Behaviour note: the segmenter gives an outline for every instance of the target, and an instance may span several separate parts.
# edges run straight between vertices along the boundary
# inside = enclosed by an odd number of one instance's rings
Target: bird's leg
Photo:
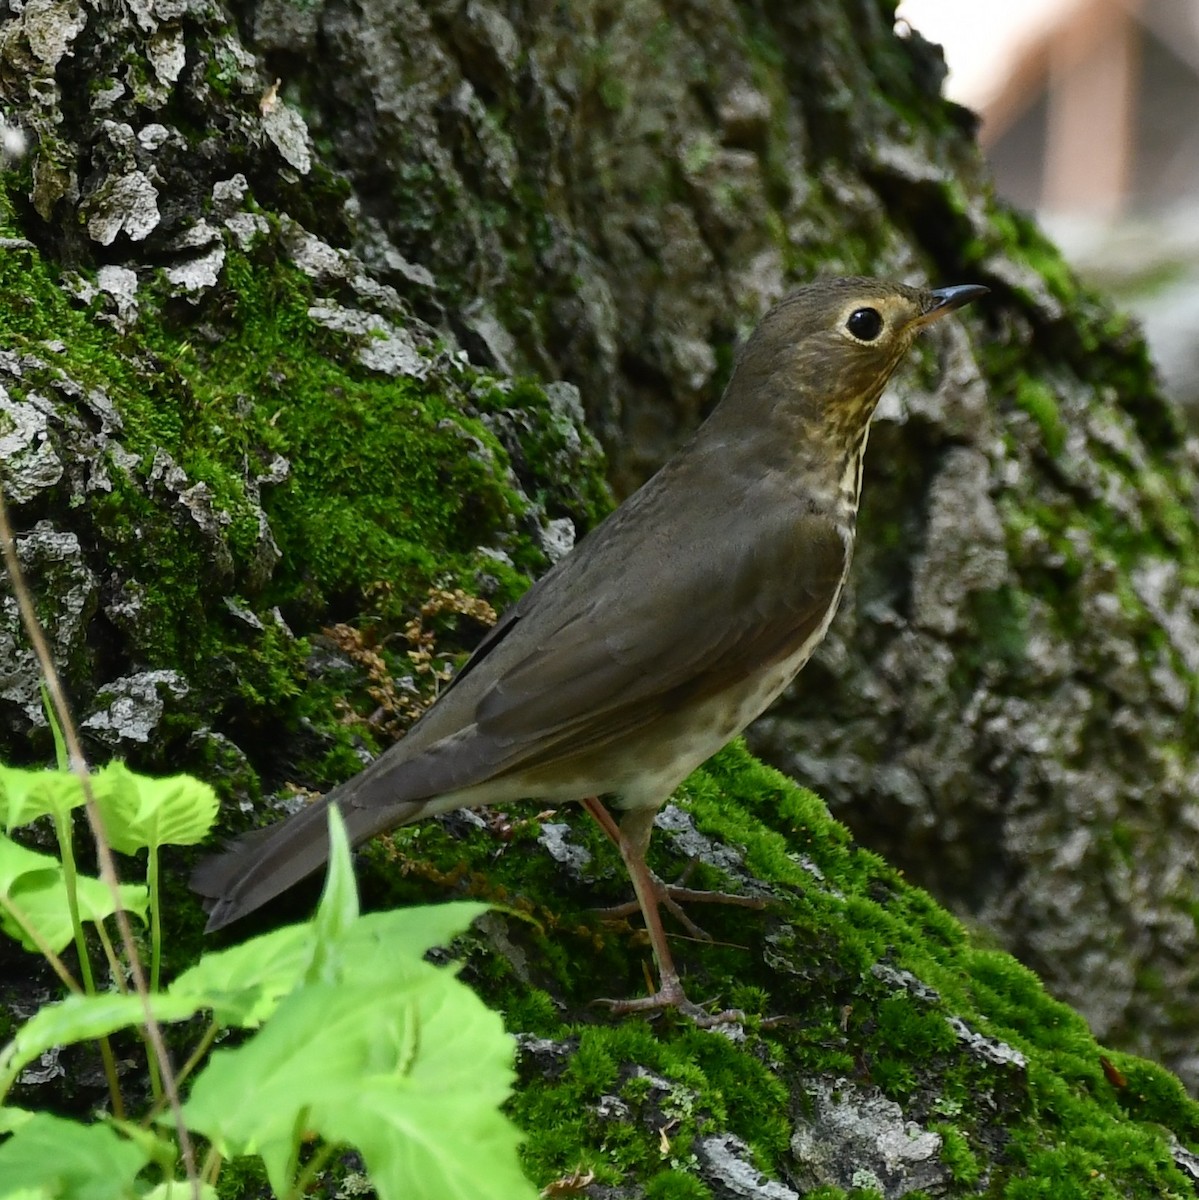
[[[656,892],[658,903],[666,908],[690,935],[700,940],[711,941],[711,936],[690,918],[680,906],[684,903],[722,903],[759,909],[765,907],[766,901],[760,898],[719,891],[695,890],[680,885],[694,868],[695,859],[685,868],[680,884],[667,884],[646,867],[646,871]],[[616,848],[621,849],[621,827],[598,797],[588,797],[581,802]],[[600,910],[600,915],[613,918],[627,916],[643,908],[638,900]]]
[[[619,848],[621,839],[620,829],[618,824],[598,796],[591,796],[583,799],[581,803],[587,812],[594,818],[601,829],[613,844]]]
[[[704,1026],[741,1020],[744,1014],[732,1010],[714,1015],[709,1014],[687,999],[662,926],[658,904],[660,883],[648,869],[645,856],[653,826],[654,809],[635,809],[627,812],[618,827],[599,801],[595,800],[607,821],[596,816],[607,833],[609,824],[616,835],[616,843],[631,879],[644,920],[659,973],[660,987],[652,996],[623,1001],[599,1000],[617,1014],[675,1008]]]

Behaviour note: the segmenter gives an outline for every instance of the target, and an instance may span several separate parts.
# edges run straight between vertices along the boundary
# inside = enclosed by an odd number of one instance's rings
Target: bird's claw
[[[705,1028],[726,1024],[739,1024],[745,1021],[744,1011],[731,1009],[712,1014],[689,1000],[676,979],[673,986],[666,982],[654,995],[622,1000],[602,998],[591,1001],[593,1005],[603,1006],[614,1015],[625,1015],[633,1013],[652,1013],[673,1010],[687,1017],[700,1027]]]
[[[761,909],[767,905],[768,899],[719,891],[691,889],[680,884],[668,884],[655,874],[650,873],[659,905],[667,910],[691,937],[704,941],[713,941],[712,936],[690,918],[681,906],[685,903],[727,904],[748,908]],[[622,904],[593,910],[602,919],[618,919],[632,915],[641,910],[637,899]],[[690,872],[686,870],[681,878],[685,879]]]

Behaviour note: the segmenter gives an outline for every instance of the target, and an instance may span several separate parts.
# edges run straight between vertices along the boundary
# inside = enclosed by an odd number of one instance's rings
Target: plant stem
[[[338,1148],[336,1144],[324,1144],[317,1149],[296,1180],[295,1185],[288,1199],[302,1200],[315,1178],[323,1169]]]
[[[147,875],[151,920],[151,960],[150,989],[152,993],[158,993],[160,980],[162,937],[160,901],[158,846],[153,844],[148,847],[148,871]]]
[[[161,957],[161,924],[159,906],[159,887],[157,846],[151,845],[148,850],[148,863],[147,878],[150,900],[151,930],[151,968],[149,988],[151,994],[157,994],[159,989]],[[163,1095],[163,1082],[155,1056],[153,1047],[147,1038],[147,1057],[152,1093],[156,1100]]]
[[[104,831],[103,820],[96,804],[90,776],[76,726],[20,564],[4,494],[0,487],[0,549],[25,630],[37,659],[61,729],[71,768],[79,779],[85,795],[85,809],[96,847],[100,876],[109,889],[115,905],[115,919],[136,991],[141,999],[145,1029],[161,1071],[163,1086],[169,1100],[184,1167],[194,1200],[200,1200],[201,1192],[192,1142],[183,1117],[182,1107],[161,1029],[154,1015],[143,971],[128,916],[121,906],[119,881],[111,848]]]
[[[56,812],[54,822],[62,861],[64,881],[79,965],[86,994],[94,996],[97,991],[78,902],[78,877],[73,848],[73,829],[69,814]],[[101,1036],[97,1041],[109,1090],[114,1116],[118,1119],[124,1119],[125,1111],[111,1042],[107,1036]]]
[[[184,1064],[176,1073],[176,1081],[180,1086],[186,1080],[208,1053],[222,1028],[215,1020],[208,1025],[203,1036]],[[149,1127],[165,1105],[165,1097],[159,1096],[142,1119],[142,1127]]]

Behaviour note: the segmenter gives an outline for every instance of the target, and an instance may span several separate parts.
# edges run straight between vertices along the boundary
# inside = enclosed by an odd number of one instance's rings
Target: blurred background
[[[1011,202],[1034,213],[1084,278],[1101,287],[1141,319],[1167,389],[1188,411],[1193,428],[1199,428],[1199,0],[1007,0],[965,4],[960,0],[901,0],[897,15],[930,41],[942,45],[949,70],[947,94],[982,117],[981,142],[994,170],[998,191]]]

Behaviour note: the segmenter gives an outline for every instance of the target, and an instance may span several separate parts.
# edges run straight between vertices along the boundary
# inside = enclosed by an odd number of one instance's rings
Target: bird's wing
[[[621,588],[614,562],[596,585],[603,598],[579,596],[579,580],[573,581],[573,602],[565,613],[552,586],[519,607],[496,638],[467,664],[475,679],[465,680],[458,695],[446,694],[425,720],[447,733],[415,753],[401,741],[350,785],[349,804],[371,806],[428,797],[478,784],[497,776],[550,765],[614,742],[684,705],[713,695],[788,657],[818,629],[835,597],[847,565],[848,545],[835,525],[823,517],[786,515],[772,531],[768,514],[762,514],[752,540],[738,540],[736,519],[724,522],[729,532],[691,540],[684,547],[639,548],[640,563],[620,563],[640,589]],[[648,568],[656,553],[669,558],[656,573]]]
[[[617,537],[612,559],[604,541],[585,559],[585,569],[571,576],[547,577],[476,656],[466,679],[441,698],[414,731],[320,801],[272,829],[253,834],[199,867],[191,886],[210,899],[209,929],[219,928],[259,906],[319,867],[327,857],[326,809],[336,803],[354,843],[426,815],[434,798],[502,776],[551,765],[610,745],[684,706],[744,681],[753,672],[787,657],[817,631],[836,595],[847,564],[848,546],[832,522],[805,516],[770,531],[768,513],[761,513],[752,543],[737,540],[735,518],[723,522],[724,534],[708,526],[705,535],[625,548]],[[640,588],[621,587],[618,561]]]
[[[816,630],[835,597],[846,567],[847,545],[833,524],[821,517],[794,520],[781,538],[757,537],[750,543],[702,542],[682,564],[677,563],[620,604],[619,619],[590,612],[556,631],[550,643],[498,678],[479,706],[477,728],[483,736],[531,739],[566,728],[576,737],[583,725],[593,730],[593,743],[638,726],[659,711],[716,694],[790,654]]]

